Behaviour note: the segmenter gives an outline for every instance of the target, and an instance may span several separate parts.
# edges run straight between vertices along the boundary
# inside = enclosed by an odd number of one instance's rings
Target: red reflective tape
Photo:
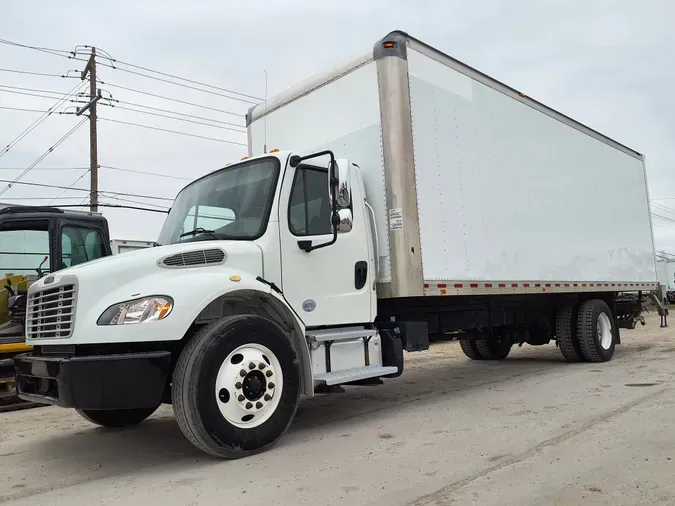
[[[440,284],[438,284],[437,287],[440,288],[445,288],[448,286],[444,283]]]
[[[564,283],[566,284],[563,286],[568,287],[571,285],[569,283]]]
[[[462,288],[463,286],[464,285],[460,283],[456,283],[455,285],[454,283],[454,288]]]
[[[492,286],[492,283],[487,283],[483,286],[485,286],[485,288],[492,288],[493,284]]]
[[[511,287],[514,288],[518,287],[518,284],[517,283],[513,283],[512,282]]]
[[[530,284],[528,283],[526,283],[522,286],[526,287],[530,287]]]
[[[469,285],[471,286],[469,287],[474,288],[478,288],[478,284],[477,283],[473,283]]]
[[[588,285],[586,283],[582,283],[582,287],[586,287]],[[573,285],[576,286],[577,286],[577,284]]]
[[[547,287],[551,287],[551,284],[550,283],[546,283],[545,286]]]
[[[541,287],[541,284],[540,283],[536,283],[535,286],[536,287]]]
[[[502,283],[501,282],[498,286],[501,288],[505,288],[506,286],[506,284]]]

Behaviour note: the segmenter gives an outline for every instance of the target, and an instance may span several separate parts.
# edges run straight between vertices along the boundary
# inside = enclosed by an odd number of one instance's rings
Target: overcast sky
[[[269,96],[342,60],[370,49],[376,40],[399,28],[646,155],[651,196],[662,207],[653,210],[668,219],[654,219],[657,246],[675,253],[675,69],[674,2],[670,0],[597,0],[589,1],[525,0],[464,2],[439,0],[322,2],[303,0],[234,1],[119,0],[112,2],[5,0],[0,21],[0,38],[35,46],[69,50],[79,45],[94,45],[120,61],[147,67],[257,97],[265,95],[264,70],[268,73]],[[120,124],[102,119],[98,124],[100,165],[163,174],[172,178],[101,168],[100,190],[171,198],[190,180],[247,154],[244,146]],[[138,110],[138,104],[218,120],[209,127],[100,105],[100,117],[169,129],[245,145],[244,115],[250,104],[150,79],[104,66],[110,62],[101,56],[98,74],[105,94],[121,102],[103,102]],[[21,180],[87,189],[90,180],[85,171],[89,163],[88,126],[86,122]],[[81,120],[72,115],[51,115],[0,159],[0,179],[14,179]],[[56,103],[57,95],[50,99],[7,92],[28,88],[41,91],[28,93],[51,95],[46,91],[66,93],[80,81],[76,79],[29,75],[0,71],[0,106],[45,110]],[[0,69],[59,74],[84,67],[84,62],[0,44]],[[164,219],[161,214],[104,208],[114,238],[155,240]],[[15,185],[0,196],[0,202],[47,196],[48,200],[23,201],[44,204],[59,196],[59,203],[78,204],[88,196],[85,192]],[[39,117],[38,113],[0,109],[0,150]],[[136,205],[121,198],[163,206],[171,202],[108,194],[102,202]],[[192,102],[237,115],[181,104],[122,89],[118,86]]]

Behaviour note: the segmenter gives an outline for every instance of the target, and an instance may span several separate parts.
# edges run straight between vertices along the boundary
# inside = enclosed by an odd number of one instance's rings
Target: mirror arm
[[[339,218],[337,208],[337,202],[338,178],[336,172],[337,166],[333,152],[329,150],[323,151],[301,157],[297,155],[292,155],[289,161],[291,167],[297,167],[302,161],[313,158],[326,155],[330,155],[330,183],[332,188],[331,195],[332,214],[331,221],[333,232],[333,236],[331,241],[314,246],[310,240],[306,240],[298,241],[298,247],[307,253],[315,250],[333,245],[337,242],[338,234]]]

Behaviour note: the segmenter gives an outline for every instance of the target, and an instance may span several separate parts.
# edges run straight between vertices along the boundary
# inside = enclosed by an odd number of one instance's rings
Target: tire
[[[475,345],[482,358],[486,360],[501,360],[506,359],[509,354],[512,347],[512,342],[509,340],[499,340],[493,337],[485,337],[487,338],[476,339]]]
[[[577,337],[576,305],[568,305],[559,309],[556,318],[556,340],[558,347],[566,361],[571,362],[579,362],[585,360]]]
[[[143,408],[112,410],[87,410],[77,409],[77,412],[84,418],[90,422],[104,427],[117,428],[135,425],[143,421],[155,412],[158,406],[154,408]]]
[[[262,317],[247,315],[235,315],[206,326],[196,333],[182,351],[173,374],[172,392],[173,408],[179,427],[187,439],[197,448],[216,457],[234,459],[252,455],[268,449],[286,432],[294,417],[299,403],[300,387],[300,373],[297,355],[285,334],[275,323]]]
[[[473,360],[482,360],[483,358],[477,348],[474,340],[468,340],[462,339],[464,340],[460,340],[460,345],[462,350],[467,357]]]
[[[614,354],[617,337],[617,330],[615,321],[611,311],[604,300],[596,299],[584,301],[580,307],[577,319],[577,330],[579,342],[582,354],[585,359],[590,362],[605,362],[611,360]]]

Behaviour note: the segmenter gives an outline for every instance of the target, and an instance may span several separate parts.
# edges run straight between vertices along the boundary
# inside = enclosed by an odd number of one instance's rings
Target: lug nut
[[[265,363],[260,363],[258,367],[259,367],[260,370],[264,370],[266,366]]]
[[[248,402],[245,407],[247,408],[245,409],[251,409],[253,406],[254,405],[250,402]]]
[[[238,397],[238,401],[241,402],[243,402],[245,400],[245,396],[243,395],[239,395]]]
[[[272,398],[272,396],[268,394],[267,393],[264,397],[265,402],[266,401],[270,401]]]
[[[261,409],[263,407],[263,403],[261,402],[257,402],[256,404],[256,408],[259,409]]]
[[[237,382],[235,385],[236,390],[237,389],[241,389],[242,388],[242,384],[241,382]]]
[[[266,377],[271,377],[273,375],[273,371],[272,370],[268,370],[266,373]]]
[[[254,362],[250,362],[249,365],[249,369],[253,370],[256,367]]]
[[[269,382],[271,383],[268,383],[268,387],[269,389],[273,389],[275,388],[275,384],[273,382]]]
[[[248,372],[244,369],[241,369],[240,371],[240,375],[241,377],[245,377],[247,373]]]

